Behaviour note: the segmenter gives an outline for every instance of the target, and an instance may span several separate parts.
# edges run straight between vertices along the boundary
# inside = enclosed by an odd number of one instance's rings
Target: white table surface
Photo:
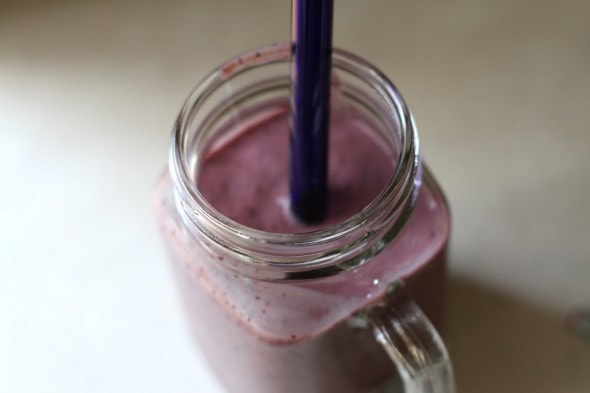
[[[64,1],[0,2],[0,173],[4,180],[0,189],[0,392],[143,392],[222,392],[191,345],[151,209],[155,181],[166,162],[170,128],[185,97],[206,72],[233,55],[263,44],[289,39],[289,1],[171,1],[158,4],[136,1]],[[435,1],[410,2],[337,0],[335,44],[361,54],[384,70],[402,90],[419,123],[424,155],[447,192],[454,213],[447,336],[461,393],[590,393],[590,342],[567,329],[565,319],[576,309],[590,308],[590,22],[590,2],[568,0]]]

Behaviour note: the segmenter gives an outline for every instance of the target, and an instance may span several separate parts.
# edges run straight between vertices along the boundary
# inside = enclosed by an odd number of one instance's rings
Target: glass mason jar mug
[[[286,212],[288,121],[290,85],[290,45],[275,45],[240,56],[217,69],[196,88],[183,107],[175,125],[170,152],[169,171],[162,177],[157,194],[157,212],[164,239],[169,249],[195,340],[228,392],[253,393],[385,392],[402,382],[406,392],[453,392],[454,386],[451,365],[443,343],[426,315],[437,325],[441,323],[449,216],[445,200],[429,172],[421,164],[414,121],[398,91],[380,72],[360,58],[340,50],[334,50],[331,102],[329,219],[321,226],[307,227],[296,223]],[[424,314],[410,297],[424,309]]]

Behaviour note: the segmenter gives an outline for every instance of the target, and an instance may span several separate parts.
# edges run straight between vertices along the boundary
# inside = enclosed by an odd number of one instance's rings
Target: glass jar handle
[[[452,365],[447,351],[441,338],[432,324],[421,310],[402,290],[400,282],[392,285],[384,301],[370,308],[366,314],[368,322],[372,327],[377,341],[382,345],[395,364],[405,387],[404,393],[455,393],[455,386]]]

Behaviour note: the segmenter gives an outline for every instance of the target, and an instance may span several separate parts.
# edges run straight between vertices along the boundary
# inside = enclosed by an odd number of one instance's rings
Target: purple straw
[[[325,218],[327,207],[327,174],[328,136],[330,105],[330,83],[332,42],[333,0],[292,0],[292,76],[291,131],[290,137],[291,155],[291,170],[290,187],[291,209],[296,218],[305,223],[316,223]]]

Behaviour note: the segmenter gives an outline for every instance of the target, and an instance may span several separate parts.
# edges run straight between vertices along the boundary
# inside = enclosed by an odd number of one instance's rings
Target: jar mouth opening
[[[175,190],[175,198],[184,221],[211,241],[214,246],[242,261],[248,268],[257,270],[261,268],[272,272],[271,278],[296,278],[329,275],[358,265],[367,259],[368,251],[372,255],[383,247],[379,242],[385,231],[391,239],[404,224],[417,196],[421,181],[421,167],[418,138],[413,119],[400,93],[384,74],[363,59],[341,49],[333,49],[332,67],[335,71],[351,74],[375,90],[381,101],[382,110],[395,114],[398,125],[398,150],[393,174],[385,187],[374,200],[353,216],[330,226],[303,232],[291,233],[270,232],[246,226],[219,213],[198,189],[196,178],[193,173],[199,159],[189,157],[194,141],[190,133],[195,133],[193,120],[196,113],[215,110],[207,105],[207,100],[214,94],[245,74],[253,70],[274,64],[289,64],[292,47],[286,43],[270,46],[244,54],[224,64],[209,75],[189,96],[178,117],[173,130],[169,167]]]

